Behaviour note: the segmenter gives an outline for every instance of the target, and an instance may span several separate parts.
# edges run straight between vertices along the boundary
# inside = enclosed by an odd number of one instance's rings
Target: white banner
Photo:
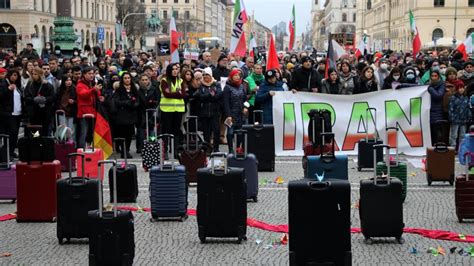
[[[389,131],[389,143],[393,148],[398,140],[399,152],[409,155],[420,156],[426,154],[426,147],[431,145],[429,115],[431,103],[429,94],[426,86],[406,88],[399,90],[388,90],[356,95],[331,95],[327,94],[299,92],[294,94],[290,92],[277,92],[273,99],[273,121],[275,128],[275,136],[276,154],[280,156],[302,156],[304,143],[308,142],[307,133],[309,118],[307,114],[311,109],[327,109],[331,112],[332,130],[335,134],[337,150],[349,155],[357,154],[357,143],[360,139],[365,138],[368,126],[369,137],[374,135],[374,116],[376,116],[377,131],[381,139],[386,143],[387,137],[385,128],[398,126],[400,129],[397,140],[395,136],[395,131]],[[367,115],[368,107],[377,109],[376,115]]]

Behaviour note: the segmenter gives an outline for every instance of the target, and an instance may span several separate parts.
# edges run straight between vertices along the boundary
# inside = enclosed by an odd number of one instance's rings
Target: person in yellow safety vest
[[[170,134],[174,135],[174,146],[176,150],[182,138],[181,125],[182,117],[185,112],[185,102],[184,100],[187,96],[187,89],[184,82],[179,76],[180,70],[179,64],[174,63],[167,66],[165,76],[163,76],[160,82],[161,100],[160,99],[161,122],[162,134]],[[177,156],[176,151],[174,156]]]

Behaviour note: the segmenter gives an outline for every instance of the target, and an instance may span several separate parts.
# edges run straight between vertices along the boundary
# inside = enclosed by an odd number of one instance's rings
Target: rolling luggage
[[[316,180],[301,179],[303,180],[290,181],[288,185],[289,239],[289,265],[351,265],[352,261],[351,248],[351,230],[350,226],[351,200],[351,192],[349,180],[327,179],[321,182]]]
[[[380,145],[384,143],[379,137],[377,129],[376,116],[376,112],[377,112],[376,108],[367,108],[366,113],[366,119],[367,123],[366,128],[366,135],[365,139],[358,140],[358,158],[357,165],[358,172],[365,168],[371,168],[374,166],[373,145]],[[374,136],[371,138],[369,138],[369,113],[372,117],[372,112],[373,110],[374,124]],[[383,161],[383,151],[380,149],[378,149],[375,157],[377,162]]]
[[[1,155],[5,154],[5,156],[1,156],[2,160],[0,160],[0,200],[12,200],[12,203],[15,203],[17,197],[16,194],[16,165],[12,165],[10,162],[10,152],[9,139],[9,135],[2,134],[0,137],[1,142],[0,151]]]
[[[197,211],[198,233],[201,243],[205,243],[207,237],[224,238],[237,238],[237,243],[247,239],[246,235],[247,229],[247,202],[246,197],[247,192],[244,171],[242,168],[227,168],[226,153],[213,153],[210,158],[211,162],[211,168],[200,168],[197,173],[198,180],[197,195],[198,193]],[[215,157],[223,158],[224,166],[220,167],[215,164]]]
[[[321,133],[326,133],[326,123],[329,129],[329,133],[331,130],[331,123],[327,124],[325,120],[324,116],[321,115],[319,110],[311,110],[308,114],[310,120],[308,126],[308,134],[309,142],[305,143],[303,147],[304,155],[302,160],[302,164],[306,178],[307,161],[307,157],[310,156],[320,155],[327,152],[331,151],[331,143],[325,141],[323,145],[319,139]]]
[[[390,127],[386,129],[387,133],[387,144],[388,142],[388,134],[390,130],[394,130],[396,133],[395,140],[396,138],[395,151],[396,149],[395,160],[390,160],[390,172],[392,177],[396,177],[402,182],[403,188],[401,196],[404,203],[407,193],[407,163],[399,161],[398,139],[398,135],[399,127]],[[377,175],[382,175],[382,173],[387,173],[386,162],[377,162]]]
[[[257,124],[253,124],[243,125],[242,129],[247,130],[248,138],[248,153],[254,154],[258,161],[258,171],[264,171],[275,172],[275,143],[274,124]],[[259,110],[254,110],[253,114],[254,118],[254,121],[258,121],[255,118],[256,114],[260,114],[262,117],[260,121],[263,121],[263,111]]]
[[[151,168],[150,175],[150,185],[149,189],[150,193],[151,213],[152,217],[151,221],[155,221],[161,218],[179,218],[183,222],[187,217],[187,195],[186,174],[185,167],[181,165],[177,165],[174,159],[174,136],[169,134],[158,135],[159,142],[165,142],[165,138],[167,139],[166,143],[171,147],[166,150],[170,151],[170,161],[166,164],[164,156],[161,156],[160,165]]]
[[[196,183],[197,179],[196,175],[197,169],[201,168],[206,167],[207,163],[207,155],[205,151],[200,146],[198,140],[199,138],[197,132],[190,132],[189,125],[190,121],[194,119],[195,123],[195,128],[198,129],[198,118],[195,116],[188,116],[186,126],[186,142],[184,147],[184,151],[180,155],[180,163],[185,166],[186,172],[186,183]],[[196,137],[193,144],[190,137]]]
[[[146,118],[146,138],[145,138],[142,150],[142,161],[143,167],[146,171],[150,170],[154,166],[160,165],[160,158],[163,153],[162,146],[160,146],[161,142],[158,141],[157,136],[157,115],[158,109],[147,109],[145,114]],[[148,115],[151,111],[153,113],[154,121],[154,125],[155,125],[153,129],[154,135],[150,137],[149,122],[148,124],[149,119]]]
[[[451,186],[454,184],[455,168],[455,149],[442,142],[442,138],[441,133],[438,137],[438,142],[432,147],[427,147],[426,158],[426,174],[427,180],[429,187],[433,181],[440,181],[449,182]],[[445,119],[437,122],[440,123],[449,123]]]
[[[242,168],[244,169],[245,177],[247,185],[247,200],[252,200],[257,203],[258,199],[258,164],[256,156],[252,153],[248,153],[248,132],[245,130],[234,130],[234,137],[233,146],[234,154],[227,154],[228,165],[229,167]],[[237,138],[242,137],[244,138],[243,145],[244,145],[243,149],[244,153],[242,154],[237,153]]]
[[[42,126],[36,125],[30,125],[25,127],[25,136],[18,140],[19,161],[26,162],[37,161],[48,162],[53,162],[56,158],[54,144],[54,137],[49,137],[37,135],[41,133]]]
[[[75,152],[75,144],[71,137],[72,137],[72,133],[71,129],[64,124],[60,125],[59,119],[60,115],[65,116],[65,112],[62,110],[57,110],[55,116],[56,122],[55,145],[55,149],[56,159],[60,161],[61,165],[61,169],[63,172],[74,171],[76,170],[76,162],[75,160],[70,163],[68,159],[68,155]],[[70,170],[69,167],[73,167]]]
[[[59,244],[62,244],[65,237],[69,242],[71,238],[88,238],[89,236],[88,212],[97,209],[98,203],[98,195],[100,187],[100,183],[98,179],[90,179],[83,177],[72,177],[71,170],[69,172],[69,178],[57,180],[57,236]],[[80,156],[82,161],[84,158],[84,154],[72,153],[68,155],[69,163],[70,165],[76,160],[75,156]],[[84,163],[82,163],[82,167],[84,167]],[[67,168],[72,169],[72,167]]]
[[[326,178],[348,180],[348,159],[347,155],[335,155],[335,148],[334,133],[321,133],[321,138],[327,138],[331,140],[331,153],[326,153],[322,152],[320,156],[308,156],[307,159],[308,159],[306,173],[305,177],[311,179],[315,179],[319,177]]]
[[[474,219],[474,178],[470,173],[469,175],[471,164],[472,166],[471,159],[474,154],[470,153],[465,154],[466,166],[466,173],[461,175],[457,176],[455,184],[455,198],[456,214],[460,223],[462,223],[464,219]]]
[[[134,164],[129,164],[127,160],[127,156],[124,156],[124,162],[116,167],[115,172],[116,170],[117,192],[117,202],[136,202],[139,193],[137,173],[137,166]],[[117,154],[116,143],[118,141],[122,141],[123,145],[124,154],[127,154],[127,152],[124,138],[115,138],[113,142],[114,147],[115,155]],[[113,176],[113,169],[111,168],[108,173],[109,179],[109,183],[112,190],[116,189]],[[113,202],[114,200],[112,192],[110,195],[110,201]]]
[[[89,247],[89,265],[132,265],[135,255],[134,219],[132,212],[128,210],[117,210],[117,202],[113,201],[113,211],[103,211],[102,189],[99,189],[99,201],[98,210],[90,211],[88,214],[90,226]],[[116,167],[116,161],[109,161],[98,161],[99,167],[106,163],[112,163],[114,170]],[[116,189],[110,192],[116,194]],[[114,198],[117,198],[115,194]]]
[[[401,196],[402,190],[402,184],[400,180],[390,175],[391,169],[389,168],[385,176],[377,174],[375,170],[373,178],[360,181],[360,193],[359,210],[361,229],[367,243],[371,243],[373,237],[393,237],[397,239],[398,243],[403,244],[402,236],[404,227],[403,216],[403,204]],[[378,149],[387,148],[387,165],[390,159],[389,145],[374,145],[374,157]]]
[[[96,149],[94,145],[94,141],[92,139],[91,149],[86,148],[82,149],[82,148],[77,149],[77,153],[85,154],[85,164],[84,169],[82,166],[82,160],[77,160],[77,176],[84,176],[91,179],[96,179],[100,176],[103,180],[104,174],[104,169],[97,166],[98,162],[104,159],[104,155],[102,149]],[[95,121],[95,116],[91,114],[83,114],[83,118],[91,117]],[[82,173],[82,168],[86,172]],[[95,125],[95,122],[93,121],[92,125]],[[101,170],[100,175],[98,174]]]
[[[55,161],[51,162],[17,162],[16,168],[17,176],[17,222],[55,222],[57,215],[57,202],[56,181],[61,178],[61,166],[59,161]]]

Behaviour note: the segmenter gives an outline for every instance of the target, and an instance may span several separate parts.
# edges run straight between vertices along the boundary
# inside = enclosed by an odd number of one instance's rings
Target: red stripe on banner
[[[439,230],[435,230],[419,228],[405,228],[403,233],[414,234],[419,235],[423,237],[432,239],[459,242],[474,243],[474,235],[465,235],[449,231]],[[247,218],[247,225],[251,227],[267,231],[275,232],[280,233],[288,233],[288,225],[283,224],[277,225],[270,224],[251,218]],[[121,206],[117,208],[120,210],[141,211],[150,212],[150,208],[141,208],[126,206]],[[8,214],[6,215],[0,216],[0,222],[5,221],[12,220],[16,218],[16,214]],[[195,209],[188,209],[188,215],[196,216],[197,212]],[[361,228],[351,228],[351,233],[361,233]]]

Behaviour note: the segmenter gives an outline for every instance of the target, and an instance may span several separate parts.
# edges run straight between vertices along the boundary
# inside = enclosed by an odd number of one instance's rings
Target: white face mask
[[[446,70],[448,69],[444,68],[442,69],[440,69],[440,74],[445,75],[446,74]]]
[[[420,71],[418,70],[416,70],[416,76],[419,76],[420,75]]]
[[[381,69],[383,70],[387,70],[388,69],[388,65],[384,63],[383,62],[380,66]]]
[[[400,77],[399,75],[394,75],[393,78],[395,81],[398,81]]]
[[[78,52],[74,52],[74,55],[77,56],[78,54]]]
[[[130,73],[132,77],[136,77],[137,75],[137,73],[136,72],[132,72]]]

